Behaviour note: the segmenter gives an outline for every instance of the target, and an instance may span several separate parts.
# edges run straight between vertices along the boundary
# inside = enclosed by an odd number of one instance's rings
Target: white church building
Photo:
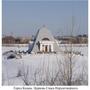
[[[54,42],[49,40],[48,38],[43,38],[41,42],[40,40],[40,52],[53,52],[54,50],[53,46]]]
[[[36,35],[35,40],[32,46],[32,48],[29,48],[29,52],[32,53],[46,53],[59,52],[60,51],[59,48],[58,43],[57,45],[56,41],[50,31],[44,26],[42,27],[41,27],[38,31]]]

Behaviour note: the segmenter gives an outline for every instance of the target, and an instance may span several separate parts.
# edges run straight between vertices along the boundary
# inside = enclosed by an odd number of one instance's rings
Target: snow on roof
[[[54,50],[55,52],[59,52],[59,47],[56,42],[55,41],[55,40],[51,32],[44,26],[42,27],[38,30],[38,31],[36,35],[34,44],[33,45],[33,49],[32,47],[31,52],[35,52],[35,53],[39,51],[39,49],[37,43],[41,41],[45,38],[47,38],[51,41],[54,41],[55,42],[54,45]]]

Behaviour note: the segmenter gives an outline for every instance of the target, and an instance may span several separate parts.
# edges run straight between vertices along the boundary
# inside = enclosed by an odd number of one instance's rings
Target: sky
[[[38,29],[42,27],[44,25],[51,31],[54,36],[61,36],[65,35],[67,36],[71,34],[71,30],[73,34],[74,35],[83,34],[87,34],[88,32],[88,1],[86,0],[45,0],[47,1],[43,0],[42,1],[40,0],[3,0],[2,3],[2,35],[6,35],[23,36],[28,36],[35,35]],[[72,23],[73,21],[73,25]],[[73,26],[73,30],[72,28]]]

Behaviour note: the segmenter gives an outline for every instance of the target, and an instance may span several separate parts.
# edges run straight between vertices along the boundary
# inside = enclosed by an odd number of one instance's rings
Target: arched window
[[[48,38],[44,38],[41,40],[49,41],[49,39]]]

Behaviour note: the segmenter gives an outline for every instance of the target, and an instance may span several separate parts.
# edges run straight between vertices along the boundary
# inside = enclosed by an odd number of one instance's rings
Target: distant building
[[[22,37],[16,37],[10,36],[6,36],[2,38],[2,44],[28,44],[30,40],[30,38]]]
[[[70,43],[75,44],[87,44],[88,42],[88,36],[86,35],[79,35],[77,36],[65,36],[59,37],[61,36],[54,37],[61,42],[59,43],[61,44],[72,44]]]
[[[28,44],[31,39],[26,37],[21,37],[20,39],[20,43],[23,44]]]
[[[14,44],[15,42],[15,38],[12,36],[6,36],[2,38],[2,44]]]

